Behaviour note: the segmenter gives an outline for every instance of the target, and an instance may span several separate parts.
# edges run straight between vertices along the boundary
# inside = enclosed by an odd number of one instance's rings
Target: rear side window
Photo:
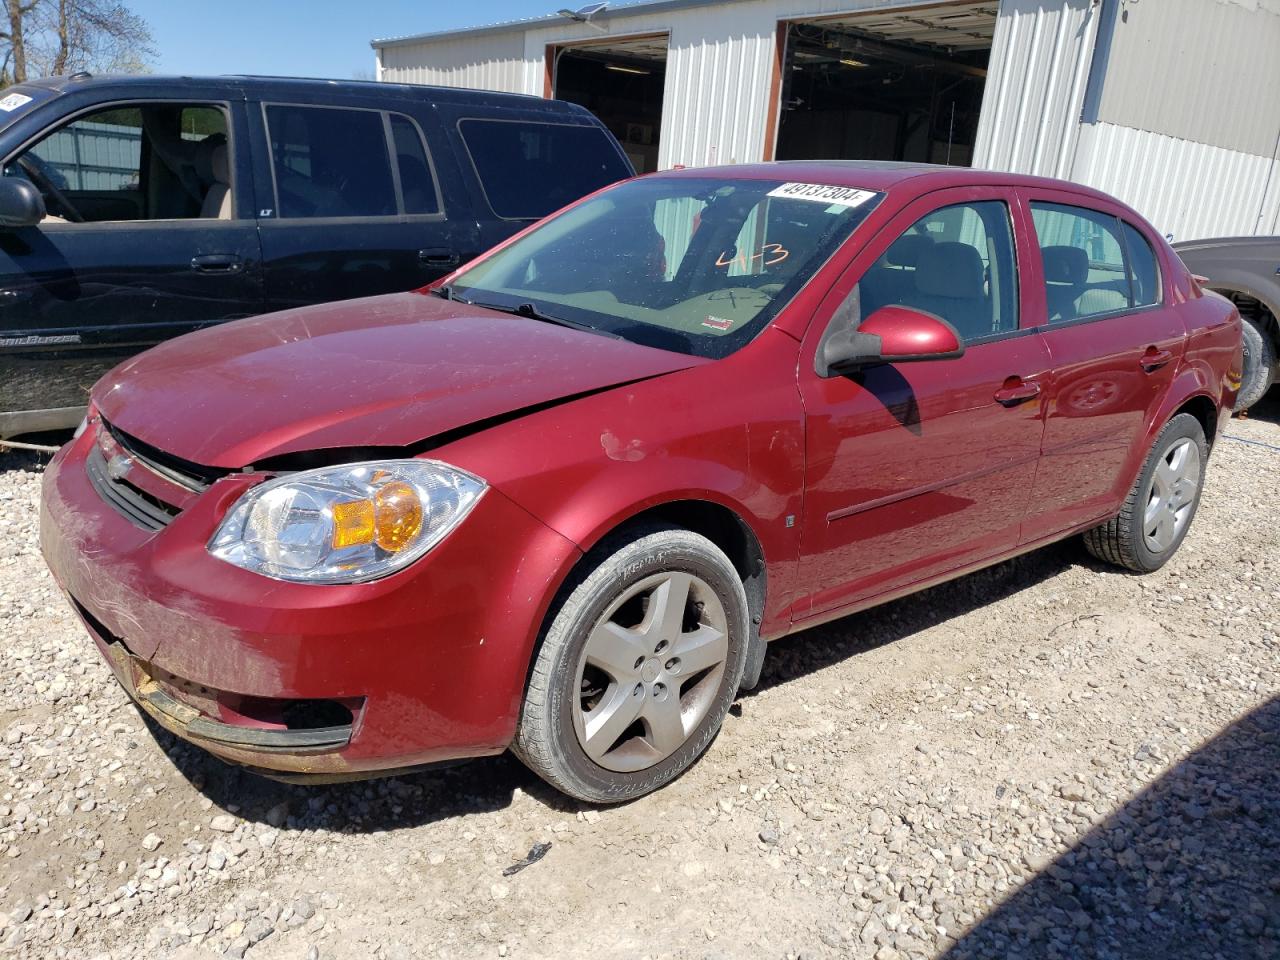
[[[1133,299],[1135,307],[1156,304],[1159,300],[1159,276],[1154,253],[1147,239],[1134,227],[1125,221],[1122,226],[1126,243],[1133,284]]]
[[[278,216],[289,218],[394,216],[398,211],[396,193],[381,112],[368,110],[282,105],[270,105],[266,110],[277,196]]]
[[[1046,301],[1050,323],[1059,323],[1099,316],[1157,302],[1157,283],[1154,256],[1145,239],[1135,230],[1109,214],[1075,206],[1032,202],[1031,208],[1044,268]]]
[[[499,217],[506,219],[538,219],[597,189],[631,175],[606,131],[594,126],[494,120],[466,119],[459,122],[459,129],[491,209]]]
[[[392,114],[389,119],[403,198],[404,212],[412,215],[435,214],[440,212],[440,204],[436,184],[421,133],[415,124],[409,118],[399,114]]]

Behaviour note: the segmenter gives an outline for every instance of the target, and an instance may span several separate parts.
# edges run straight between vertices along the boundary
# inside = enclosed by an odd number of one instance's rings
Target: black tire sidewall
[[[1242,380],[1234,408],[1235,412],[1245,410],[1260,401],[1271,385],[1275,364],[1275,351],[1268,332],[1248,318],[1243,318],[1242,324],[1243,346]]]
[[[1209,450],[1202,425],[1194,416],[1184,413],[1173,418],[1161,432],[1148,457],[1139,479],[1139,494],[1133,506],[1134,515],[1131,519],[1132,549],[1139,566],[1148,573],[1162,567],[1177,551],[1191,528],[1197,513],[1205,482]],[[1147,546],[1143,521],[1153,476],[1158,465],[1175,443],[1183,439],[1191,439],[1196,443],[1200,456],[1200,475],[1188,518],[1170,546],[1163,551],[1153,551]]]
[[[548,745],[556,771],[574,787],[575,795],[601,803],[622,802],[649,793],[675,778],[697,760],[717,734],[738,687],[745,664],[749,621],[742,586],[732,565],[709,541],[683,531],[671,531],[641,538],[608,557],[596,570],[609,569],[604,578],[590,578],[566,599],[547,636],[556,645],[552,679],[543,708],[549,728]],[[575,685],[577,665],[591,628],[622,590],[652,574],[679,570],[698,576],[715,591],[727,615],[729,652],[724,674],[712,708],[678,751],[653,766],[632,774],[603,769],[587,756],[575,733],[573,711],[578,709]]]

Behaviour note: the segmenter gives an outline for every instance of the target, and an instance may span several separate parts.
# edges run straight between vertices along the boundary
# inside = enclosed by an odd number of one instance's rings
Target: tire
[[[1189,530],[1200,500],[1209,450],[1202,425],[1193,415],[1183,413],[1173,417],[1160,432],[1118,516],[1084,533],[1084,545],[1095,558],[1140,573],[1151,572],[1163,566],[1175,553]]]
[[[1271,385],[1276,374],[1277,366],[1276,348],[1268,330],[1253,318],[1245,317],[1243,321],[1243,363],[1242,381],[1234,407],[1235,413],[1243,412],[1261,400]]]
[[[577,799],[601,804],[626,802],[658,789],[689,768],[713,741],[737,692],[745,664],[750,629],[744,586],[729,558],[709,539],[681,528],[647,527],[607,539],[582,564],[586,572],[553,611],[532,670],[511,751],[550,785]]]

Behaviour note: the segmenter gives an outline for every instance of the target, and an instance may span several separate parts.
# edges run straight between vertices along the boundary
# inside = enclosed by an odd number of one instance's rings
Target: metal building
[[[639,170],[795,158],[906,159],[1050,175],[1095,186],[1123,198],[1174,238],[1280,233],[1280,0],[651,0],[456,31],[373,41],[379,80],[482,88],[572,100],[588,106],[614,131]]]

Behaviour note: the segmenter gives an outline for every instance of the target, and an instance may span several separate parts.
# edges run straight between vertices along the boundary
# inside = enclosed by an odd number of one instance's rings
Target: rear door
[[[1141,442],[1177,369],[1184,348],[1185,325],[1170,303],[1151,242],[1141,229],[1125,220],[1122,208],[1069,193],[1036,188],[1022,191],[1031,225],[1027,233],[1035,247],[1024,276],[1034,293],[1037,321],[1053,367],[1046,386],[1046,421],[1043,454],[1022,539],[1030,543],[1114,513],[1133,478],[1127,472],[1135,444]]]
[[[257,167],[266,299],[271,310],[415,289],[447,273],[477,251],[475,217],[467,195],[443,189],[438,158],[439,129],[429,110],[410,109],[409,105],[365,99],[340,105],[314,103],[295,98],[288,102],[251,103],[249,110],[261,159]]]
[[[39,225],[0,231],[0,379],[0,414],[83,407],[90,384],[119,361],[159,341],[210,324],[261,312],[262,276],[242,102],[165,99],[117,100],[81,109],[20,146],[4,159],[3,175],[31,180],[43,194],[49,215]]]

